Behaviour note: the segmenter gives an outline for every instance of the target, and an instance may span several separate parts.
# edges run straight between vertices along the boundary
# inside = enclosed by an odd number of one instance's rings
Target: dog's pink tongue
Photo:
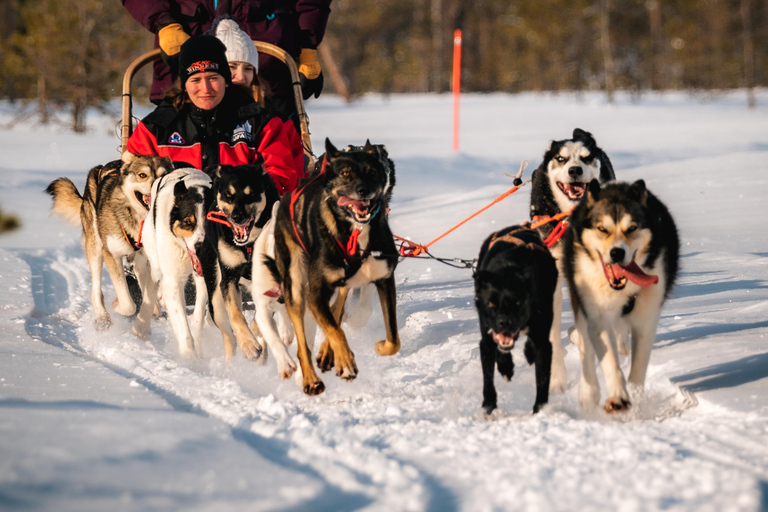
[[[612,281],[625,277],[630,281],[640,286],[647,286],[657,284],[659,280],[659,276],[653,276],[645,273],[637,264],[633,259],[627,266],[622,266],[618,264],[606,265],[604,267],[606,278]]]
[[[191,261],[194,271],[201,277],[203,277],[203,273],[202,268],[200,261],[195,252],[188,248],[187,247],[187,251]]]
[[[520,333],[509,334],[511,333],[499,333],[493,332],[493,338],[495,342],[504,347],[512,347],[517,339]]]
[[[351,206],[358,212],[366,212],[368,208],[368,201],[354,200],[345,196],[340,196],[337,202],[338,206],[344,207],[347,206]]]

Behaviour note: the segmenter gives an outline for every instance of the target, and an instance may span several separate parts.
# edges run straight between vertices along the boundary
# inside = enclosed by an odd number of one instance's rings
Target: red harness
[[[324,157],[320,172],[310,181],[300,189],[292,192],[290,203],[290,211],[291,221],[295,236],[305,253],[310,255],[299,233],[297,225],[295,221],[295,204],[305,189],[325,173],[327,162],[327,158]],[[350,236],[346,246],[334,237],[337,244],[343,253],[345,260],[350,261],[356,258],[358,247],[359,229],[355,229]],[[358,259],[365,259],[370,253],[370,241],[368,246]]]

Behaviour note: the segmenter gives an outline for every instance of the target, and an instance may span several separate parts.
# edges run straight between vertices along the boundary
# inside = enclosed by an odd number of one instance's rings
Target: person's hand
[[[313,94],[316,99],[319,96],[323,88],[324,81],[322,71],[317,56],[317,50],[305,48],[300,52],[298,69],[303,98],[305,100],[309,99]]]
[[[190,36],[184,32],[182,26],[178,23],[172,23],[162,28],[158,33],[159,44],[164,62],[168,62],[168,59],[178,55],[181,46]]]

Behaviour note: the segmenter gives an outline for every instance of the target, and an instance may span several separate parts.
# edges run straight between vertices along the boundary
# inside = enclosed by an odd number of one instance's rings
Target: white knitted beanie
[[[243,31],[239,27],[236,21],[229,19],[223,19],[218,23],[215,34],[218,39],[223,42],[227,49],[226,54],[228,62],[247,62],[254,66],[258,74],[258,52],[250,37]]]

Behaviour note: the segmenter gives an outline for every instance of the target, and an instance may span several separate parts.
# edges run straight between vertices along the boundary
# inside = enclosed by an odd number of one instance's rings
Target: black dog
[[[486,239],[482,246],[478,259],[478,266],[475,276],[475,304],[478,312],[481,332],[480,350],[483,373],[483,408],[488,415],[497,407],[497,396],[493,380],[495,365],[506,380],[511,380],[514,367],[511,351],[520,334],[526,333],[528,338],[525,347],[525,355],[529,364],[535,364],[537,392],[533,412],[538,412],[548,399],[552,352],[552,347],[548,339],[553,317],[553,297],[558,277],[555,261],[549,252],[536,231],[520,226],[512,226],[495,233]]]
[[[347,380],[355,379],[358,371],[344,332],[340,327],[343,306],[350,289],[374,283],[377,288],[383,312],[387,334],[386,340],[377,342],[374,349],[381,355],[393,355],[399,351],[400,344],[396,320],[396,302],[394,272],[398,256],[385,211],[386,198],[391,190],[390,174],[383,164],[379,148],[368,142],[361,150],[339,151],[326,138],[326,152],[320,170],[299,185],[298,189],[282,198],[275,220],[275,259],[267,262],[276,281],[280,283],[288,313],[295,330],[298,344],[298,356],[302,371],[304,392],[314,396],[325,390],[313,367],[311,351],[305,332],[304,315],[307,305],[326,336],[317,356],[317,364],[324,372],[335,366],[337,375]],[[332,308],[329,301],[337,290],[338,298]]]
[[[242,311],[242,301],[239,285],[241,279],[251,280],[253,245],[264,226],[271,217],[272,207],[280,198],[272,179],[264,169],[263,160],[260,155],[255,165],[222,166],[209,170],[208,174],[213,178],[213,188],[214,200],[208,211],[206,226],[206,242],[203,246],[201,261],[209,298],[209,309],[211,316],[223,335],[226,359],[231,358],[235,352],[235,336],[244,356],[249,359],[257,359],[261,354],[262,348],[249,328]]]

